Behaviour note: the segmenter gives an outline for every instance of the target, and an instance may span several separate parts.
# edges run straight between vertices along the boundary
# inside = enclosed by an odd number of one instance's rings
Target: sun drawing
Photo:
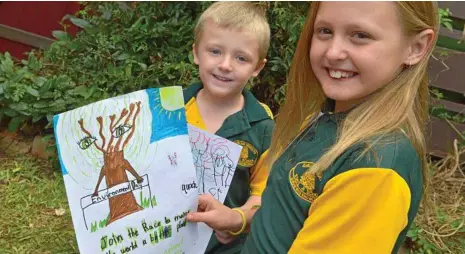
[[[155,106],[156,104],[155,108],[158,112],[159,117],[163,113],[169,120],[174,113],[179,121],[182,117],[182,112],[181,110],[184,106],[183,97],[179,95],[179,90],[175,87],[166,87],[164,88],[160,88],[159,95],[154,98]]]

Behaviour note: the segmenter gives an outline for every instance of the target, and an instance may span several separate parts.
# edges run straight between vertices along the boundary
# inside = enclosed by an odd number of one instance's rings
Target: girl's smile
[[[359,74],[356,73],[356,72],[340,70],[336,69],[328,68],[326,68],[327,71],[329,76],[334,79],[348,79],[353,77]]]
[[[359,103],[394,79],[403,65],[407,54],[407,40],[403,34],[399,19],[393,18],[398,16],[395,3],[391,2],[365,2],[361,4],[355,4],[351,2],[321,2],[318,10],[313,29],[313,35],[310,50],[311,67],[326,96],[336,101],[337,111],[347,111],[351,106]],[[345,106],[340,109],[339,105],[348,105],[349,108]]]

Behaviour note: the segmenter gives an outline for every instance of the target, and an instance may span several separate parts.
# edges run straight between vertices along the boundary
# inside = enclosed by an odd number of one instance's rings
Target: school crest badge
[[[256,162],[258,158],[258,152],[256,148],[251,144],[245,141],[239,140],[235,140],[234,142],[242,146],[243,147],[240,156],[239,160],[238,165],[245,167],[252,167]]]
[[[289,180],[292,187],[295,193],[301,198],[308,202],[312,203],[319,195],[315,192],[315,174],[310,173],[309,169],[315,164],[312,162],[303,161],[298,163],[290,170],[289,175]],[[317,179],[322,179],[322,174],[321,172],[316,175]]]

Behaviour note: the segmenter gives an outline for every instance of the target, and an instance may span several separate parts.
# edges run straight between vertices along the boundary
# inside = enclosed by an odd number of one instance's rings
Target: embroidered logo
[[[242,148],[238,164],[241,166],[246,167],[252,167],[256,163],[258,156],[258,152],[256,148],[251,144],[247,142],[240,140],[235,140],[234,142],[242,146],[244,148]]]
[[[319,195],[313,191],[315,191],[315,174],[310,173],[309,169],[315,164],[312,162],[303,161],[298,163],[290,170],[289,175],[289,180],[292,187],[295,193],[301,198],[308,202],[312,203]],[[318,179],[322,179],[322,174],[320,171],[317,175]]]

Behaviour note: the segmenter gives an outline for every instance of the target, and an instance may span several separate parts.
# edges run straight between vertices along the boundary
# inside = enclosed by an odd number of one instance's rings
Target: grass
[[[78,253],[77,244],[67,201],[65,189],[61,172],[52,169],[49,163],[38,161],[29,157],[22,156],[14,158],[0,158],[0,253],[4,254],[13,253],[38,253],[42,254],[49,253]]]
[[[0,254],[19,253],[49,254],[78,253],[76,240],[68,205],[62,176],[60,171],[52,168],[51,164],[47,162],[41,162],[26,156],[11,158],[0,158]],[[427,193],[428,201],[433,205],[432,213],[426,213],[423,208],[418,215],[413,226],[409,231],[404,253],[464,253],[465,245],[465,186],[465,176],[464,167],[458,159],[461,154],[465,154],[465,148],[457,149],[457,143],[455,143],[455,153],[446,158],[430,165],[432,169],[431,187]],[[139,196],[143,207],[156,206],[155,196],[149,197]]]
[[[429,164],[430,170],[429,188],[426,191],[425,199],[415,220],[415,225],[409,230],[408,235],[410,241],[407,241],[413,253],[465,253],[465,170],[465,163],[459,159],[465,154],[465,147],[459,148],[457,139],[454,143],[454,152],[446,157],[438,161]]]

